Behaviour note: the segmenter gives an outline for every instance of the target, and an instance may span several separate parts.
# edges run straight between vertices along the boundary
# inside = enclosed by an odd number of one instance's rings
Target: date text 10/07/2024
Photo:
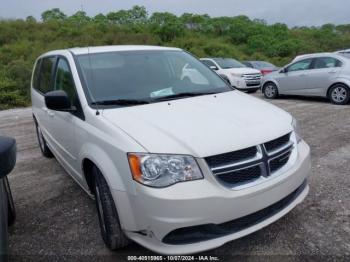
[[[214,256],[129,256],[127,257],[128,261],[219,261],[220,259],[218,257]]]

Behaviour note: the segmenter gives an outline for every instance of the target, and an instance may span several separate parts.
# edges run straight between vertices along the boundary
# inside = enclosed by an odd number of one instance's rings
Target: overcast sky
[[[206,13],[212,16],[227,16],[246,15],[252,18],[264,19],[269,23],[282,22],[290,26],[311,25],[321,25],[326,23],[343,24],[350,23],[350,0],[0,0],[0,18],[24,18],[30,15],[40,18],[40,14],[45,10],[57,7],[64,11],[66,14],[70,15],[83,8],[90,16],[100,13],[107,13],[111,11],[122,9],[128,9],[135,5],[144,5],[150,13],[157,11],[166,11],[174,13],[178,15],[187,12],[202,14]]]

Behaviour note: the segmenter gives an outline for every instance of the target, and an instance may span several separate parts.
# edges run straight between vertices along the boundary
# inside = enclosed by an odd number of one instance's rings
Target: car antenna
[[[87,49],[88,47],[88,58],[89,62],[90,72],[91,76],[90,74],[91,81],[94,87],[95,85],[94,81],[94,77],[93,73],[91,60],[90,53],[90,48],[88,45]],[[98,109],[98,104],[93,95],[92,94],[91,90],[87,87],[89,94],[95,104],[96,108],[96,114],[97,116],[100,115],[99,108]]]

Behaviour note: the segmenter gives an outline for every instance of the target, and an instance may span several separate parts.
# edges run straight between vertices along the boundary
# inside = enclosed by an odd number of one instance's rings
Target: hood
[[[223,69],[223,71],[227,73],[242,74],[242,75],[245,74],[261,74],[261,72],[259,70],[251,68],[231,68],[229,69]]]
[[[288,133],[292,130],[292,119],[291,115],[271,104],[238,91],[231,91],[224,93],[176,100],[145,105],[103,110],[102,114],[105,119],[126,132],[150,153],[186,154],[198,157],[204,157],[234,151],[270,141]]]

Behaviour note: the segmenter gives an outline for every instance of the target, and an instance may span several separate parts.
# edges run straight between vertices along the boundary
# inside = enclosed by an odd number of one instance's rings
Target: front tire
[[[37,137],[39,145],[41,151],[43,156],[47,158],[53,158],[54,156],[49,148],[48,149],[47,143],[43,135],[40,127],[38,123],[36,122],[35,122]]]
[[[348,103],[350,99],[350,88],[342,84],[337,84],[332,87],[331,88],[329,92],[329,98],[331,103],[338,105],[344,105]]]
[[[130,241],[126,236],[123,231],[121,227],[119,217],[117,211],[111,192],[107,183],[101,172],[96,168],[98,167],[93,167],[92,171],[95,178],[95,197],[102,237],[107,247],[111,250],[115,250],[120,249],[128,245]]]
[[[16,214],[15,207],[13,199],[12,194],[9,183],[7,176],[4,180],[4,184],[6,193],[7,194],[8,210],[8,224],[9,226],[14,224],[16,218]]]
[[[277,84],[271,83],[273,82],[269,82],[264,85],[263,92],[264,96],[268,99],[274,99],[278,97],[278,89],[276,85]]]

